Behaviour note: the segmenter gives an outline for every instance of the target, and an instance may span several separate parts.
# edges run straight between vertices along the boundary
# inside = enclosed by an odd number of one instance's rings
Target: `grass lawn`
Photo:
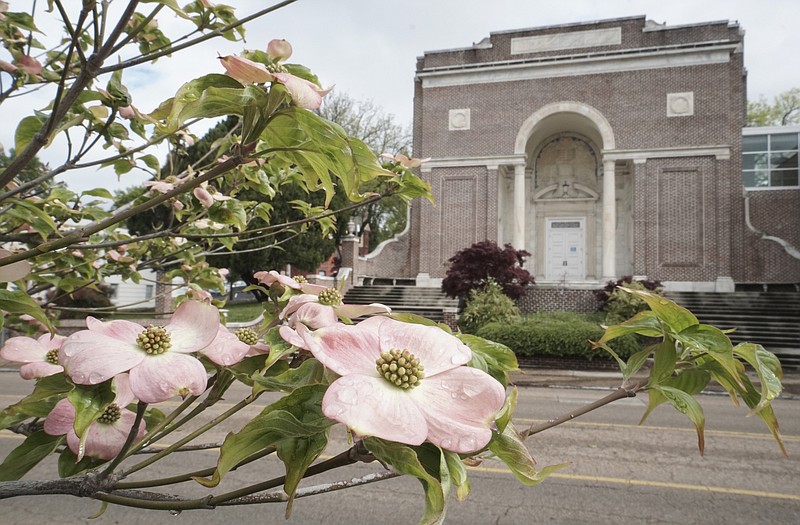
[[[246,322],[255,320],[263,311],[262,306],[258,303],[240,303],[227,305],[223,308],[227,313],[227,322]],[[134,311],[126,310],[117,311],[112,315],[102,317],[105,321],[117,319],[126,319],[130,320],[143,319],[151,319],[154,314],[154,309],[143,309]]]
[[[227,311],[227,322],[242,322],[253,321],[263,312],[263,308],[260,303],[246,303],[242,304],[229,304],[223,309]]]

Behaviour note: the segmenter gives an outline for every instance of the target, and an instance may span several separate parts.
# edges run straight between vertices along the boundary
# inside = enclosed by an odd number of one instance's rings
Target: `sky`
[[[182,83],[206,73],[223,71],[215,57],[240,52],[242,48],[263,49],[271,38],[286,38],[295,49],[291,61],[309,66],[319,77],[322,84],[357,100],[371,100],[402,125],[410,126],[412,117],[413,85],[416,58],[429,50],[468,47],[488,36],[492,32],[642,15],[657,22],[678,25],[723,20],[737,21],[745,31],[745,63],[748,73],[748,98],[752,100],[764,95],[768,100],[800,84],[800,31],[796,30],[800,17],[800,0],[603,0],[569,0],[555,3],[535,0],[300,0],[248,25],[245,43],[216,39],[124,74],[123,80],[133,95],[134,104],[143,111],[150,111],[175,92]],[[48,91],[42,90],[31,97],[0,106],[0,145],[12,148],[15,123],[28,114],[47,105]],[[159,19],[159,27],[168,35],[179,36],[186,24],[165,9]],[[271,3],[261,0],[228,0],[240,18]],[[74,189],[87,189],[99,183],[96,171],[69,176],[68,182]],[[52,166],[59,165],[66,148],[58,141],[40,156]],[[144,179],[146,175],[133,173],[121,181],[108,181],[105,186],[126,186]],[[40,27],[49,39],[59,36],[58,24],[41,19]],[[10,11],[29,10],[30,1],[10,0]],[[66,0],[66,6],[80,6],[79,0]],[[125,3],[115,0],[111,8],[121,8]]]

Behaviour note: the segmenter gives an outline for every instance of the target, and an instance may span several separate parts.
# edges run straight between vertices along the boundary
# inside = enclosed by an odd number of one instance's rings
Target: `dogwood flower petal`
[[[85,455],[105,460],[110,460],[117,456],[125,442],[136,418],[136,414],[128,410],[123,410],[118,420],[111,424],[93,423],[87,430],[87,434],[85,442]],[[67,432],[67,444],[74,453],[78,454],[80,439],[75,432]],[[144,435],[145,426],[142,421],[137,431],[137,440]]]
[[[436,327],[404,323],[385,317],[373,317],[359,324],[365,329],[375,326],[378,331],[381,349],[385,351],[394,348],[406,348],[413,352],[420,361],[424,363],[426,375],[430,376],[468,363],[472,357],[472,353],[470,349],[455,337]]]
[[[56,404],[47,417],[44,422],[44,431],[50,435],[64,435],[72,430],[76,415],[76,411],[68,399],[60,399]]]
[[[63,364],[65,371],[76,384],[99,384],[138,365],[148,356],[133,343],[98,331],[90,330],[84,330],[71,335],[63,344],[59,352],[59,361]]]
[[[406,402],[407,392],[394,387],[375,375],[370,376],[358,374],[352,374],[338,379],[330,385],[323,399],[322,410],[327,417],[346,424],[354,432],[360,436],[372,436],[413,445],[418,445],[424,442],[428,433],[426,420],[422,412],[416,404]]]
[[[200,351],[204,355],[217,364],[223,366],[229,366],[237,363],[243,359],[251,349],[250,345],[243,342],[238,338],[236,334],[232,333],[224,325],[219,325],[218,333],[212,343]]]
[[[323,97],[332,91],[333,88],[323,89],[312,82],[288,73],[277,72],[273,74],[275,80],[284,85],[291,95],[294,102],[300,107],[311,110],[317,109],[321,106]]]
[[[197,351],[205,347],[212,342],[218,332],[219,322],[219,312],[217,308],[209,303],[189,300],[183,303],[176,309],[169,323],[165,328],[171,335],[171,352],[188,353]]]
[[[300,347],[310,350],[318,360],[326,367],[340,375],[357,374],[372,376],[377,376],[375,361],[380,355],[380,350],[378,335],[376,330],[363,329],[363,322],[358,325],[352,326],[340,324],[320,329],[313,332],[306,330],[297,332],[302,336],[304,345]]]
[[[505,392],[501,384],[483,371],[467,367],[458,367],[436,375],[432,381],[424,382],[410,393],[420,405],[425,407],[424,413],[428,427],[428,440],[445,449],[460,453],[469,453],[481,449],[491,438],[491,427],[495,416],[505,399]]]
[[[253,61],[236,55],[229,55],[219,58],[228,75],[240,82],[248,84],[265,83],[275,80],[273,76],[267,69],[265,65]]]
[[[207,385],[207,375],[205,369],[199,360],[191,356],[178,353],[167,352],[156,356],[147,356],[140,365],[130,369],[130,386],[133,393],[139,400],[148,403],[158,403],[177,395],[184,397],[190,394],[199,395],[203,393]]]

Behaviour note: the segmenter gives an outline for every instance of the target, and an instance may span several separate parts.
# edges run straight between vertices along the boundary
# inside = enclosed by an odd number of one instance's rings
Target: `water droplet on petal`
[[[460,365],[464,363],[463,355],[455,354],[451,357],[451,363],[455,365]]]
[[[451,392],[451,398],[455,399],[457,398],[459,394],[458,393],[454,391],[455,392]]]
[[[462,393],[459,397],[461,400],[465,400],[469,399],[469,397],[466,393]]]
[[[472,374],[476,376],[480,376],[484,374],[484,372],[476,368],[472,368],[470,369],[472,373]]]
[[[106,377],[102,374],[98,372],[92,372],[89,374],[88,383],[91,384],[98,384],[104,381]]]
[[[473,451],[478,448],[476,440],[474,436],[467,436],[462,438],[461,438],[459,442],[460,450],[467,451]]]
[[[324,412],[326,416],[331,417],[336,417],[342,414],[347,409],[343,405],[335,404],[330,404],[326,406],[326,407]]]
[[[339,401],[346,404],[351,405],[355,404],[358,399],[358,392],[355,388],[350,386],[346,386],[345,388],[340,389],[337,393],[337,397]]]
[[[448,382],[443,380],[440,384],[441,388],[448,391],[450,390],[450,386]]]
[[[85,378],[86,378],[85,374],[84,374],[80,372],[73,372],[69,375],[75,383],[81,384],[85,384]]]
[[[453,443],[451,439],[447,438],[446,438],[441,441],[440,446],[440,447],[445,449],[449,449],[451,448]]]

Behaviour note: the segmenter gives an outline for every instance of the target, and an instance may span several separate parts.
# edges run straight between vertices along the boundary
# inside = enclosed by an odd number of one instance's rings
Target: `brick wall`
[[[586,313],[597,311],[598,303],[594,294],[594,290],[589,290],[558,288],[548,288],[536,286],[529,288],[526,295],[515,302],[523,313],[528,313],[540,311],[569,311]]]

